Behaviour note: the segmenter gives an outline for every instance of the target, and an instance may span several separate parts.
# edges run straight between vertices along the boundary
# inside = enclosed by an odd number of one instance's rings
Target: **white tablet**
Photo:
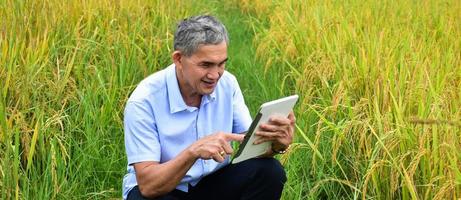
[[[247,132],[243,141],[240,145],[239,148],[232,161],[232,165],[233,164],[252,158],[259,156],[265,153],[270,149],[272,144],[270,141],[255,145],[253,143],[258,137],[254,134],[259,128],[260,124],[267,123],[271,116],[278,115],[282,116],[287,117],[293,108],[298,99],[298,95],[293,95],[272,101],[262,104],[248,131]]]

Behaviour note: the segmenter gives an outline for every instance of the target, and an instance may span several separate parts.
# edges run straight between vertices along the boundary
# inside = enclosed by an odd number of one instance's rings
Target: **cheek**
[[[206,77],[206,73],[201,73],[200,71],[196,71],[192,74],[191,75],[191,79],[193,79],[193,81],[198,83],[199,85],[202,81],[202,79]]]
[[[198,80],[199,79],[200,82],[202,78],[203,79],[206,78],[207,74],[207,71],[206,70],[202,70],[200,71],[196,71],[195,76]]]

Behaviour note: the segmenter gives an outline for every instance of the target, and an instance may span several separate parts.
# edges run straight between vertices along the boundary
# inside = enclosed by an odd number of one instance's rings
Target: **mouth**
[[[216,85],[217,81],[212,81],[202,80],[202,82],[205,86],[207,88],[212,88]]]

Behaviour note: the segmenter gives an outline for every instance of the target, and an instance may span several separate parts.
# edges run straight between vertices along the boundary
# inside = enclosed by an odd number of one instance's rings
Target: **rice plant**
[[[461,197],[461,49],[461,2],[453,0],[433,1],[405,1],[401,0],[371,1],[270,1],[266,0],[192,1],[69,0],[19,1],[0,1],[0,199],[108,199],[121,197],[121,181],[125,172],[126,160],[124,153],[122,118],[124,103],[137,83],[150,74],[170,64],[172,35],[177,21],[187,16],[203,13],[215,14],[227,25],[230,35],[228,70],[237,76],[248,106],[252,112],[264,101],[295,93],[302,97],[296,108],[297,120],[296,140],[288,153],[278,157],[285,167],[288,177],[282,199],[457,199]]]
[[[254,43],[259,60],[265,64],[266,73],[283,72],[291,88],[304,97],[297,111],[299,122],[298,139],[299,143],[287,159],[291,177],[284,196],[288,199],[322,198],[333,199],[458,199],[461,195],[460,172],[461,168],[460,139],[461,117],[459,109],[461,105],[461,45],[461,9],[459,1],[285,1],[235,1],[251,18],[251,25],[255,31]]]

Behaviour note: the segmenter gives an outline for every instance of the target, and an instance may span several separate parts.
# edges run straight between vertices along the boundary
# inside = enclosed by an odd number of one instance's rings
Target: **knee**
[[[277,160],[273,158],[258,158],[260,159],[255,159],[251,160],[253,167],[255,171],[256,176],[261,178],[265,181],[271,182],[274,183],[280,183],[284,184],[285,183],[287,179],[286,177],[286,173],[283,167],[278,160]]]

